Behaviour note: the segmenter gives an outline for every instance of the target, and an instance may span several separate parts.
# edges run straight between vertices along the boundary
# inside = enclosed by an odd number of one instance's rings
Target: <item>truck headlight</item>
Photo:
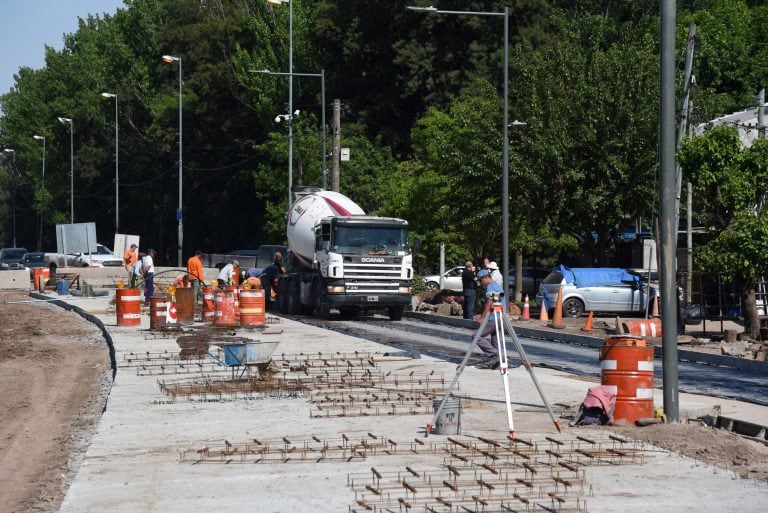
[[[345,293],[345,286],[341,285],[342,286],[328,286],[327,289],[327,293],[332,294],[341,294]]]
[[[400,286],[398,292],[402,294],[410,294],[411,292],[411,287],[407,286]]]

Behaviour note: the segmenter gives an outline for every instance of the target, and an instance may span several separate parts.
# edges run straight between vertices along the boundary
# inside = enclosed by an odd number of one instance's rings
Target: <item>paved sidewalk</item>
[[[365,507],[383,499],[360,484],[404,498],[425,511],[423,497],[429,496],[437,511],[451,511],[433,498],[437,495],[456,502],[455,493],[440,482],[452,479],[446,462],[461,468],[461,478],[476,476],[487,483],[502,478],[484,470],[475,460],[463,463],[446,452],[422,452],[422,444],[448,444],[446,435],[423,436],[432,414],[310,417],[315,408],[306,392],[290,395],[269,393],[259,398],[210,401],[179,399],[172,401],[160,391],[159,382],[186,379],[189,375],[147,375],[140,367],[128,366],[127,358],[153,352],[179,352],[174,339],[147,339],[148,317],[143,316],[141,328],[117,327],[106,297],[75,301],[78,307],[95,314],[105,325],[114,342],[118,370],[106,409],[77,475],[61,507],[60,513],[125,512],[161,513],[222,512],[366,511]],[[647,446],[643,452],[642,463],[582,467],[575,474],[584,478],[583,485],[561,488],[556,492],[570,500],[577,499],[586,512],[611,512],[649,509],[721,513],[724,508],[742,513],[765,511],[768,486]],[[461,430],[463,443],[479,443],[475,437],[503,440],[508,430],[502,378],[495,371],[466,368],[457,391],[465,396]],[[281,341],[275,354],[385,353],[389,347],[289,320],[271,326],[278,334],[257,334],[238,331],[238,335]],[[521,367],[509,371],[516,438],[536,441],[542,450],[553,445],[546,436],[572,445],[585,431],[563,425],[563,433],[558,435],[527,372]],[[545,395],[557,411],[581,402],[590,383],[557,371],[534,369]],[[406,377],[412,374],[453,379],[456,365],[424,357],[376,362],[383,374]],[[364,460],[349,452],[339,460],[315,455],[300,463],[298,454],[315,440],[329,441],[330,453],[345,437],[351,441],[366,440],[371,447],[382,442],[386,449],[369,450]],[[739,415],[753,422],[768,424],[768,408],[683,394],[680,398],[682,409],[703,409],[721,403],[724,414]],[[283,457],[266,463],[250,453],[233,453],[226,464],[219,459],[201,461],[197,450],[206,447],[226,447],[225,441],[240,449],[248,442],[254,451],[272,441],[270,447],[285,446]],[[413,493],[402,482],[421,483],[413,473],[445,476],[435,481],[432,493],[426,484],[412,484]],[[497,484],[494,488],[480,486],[481,498],[491,498],[503,493]],[[607,431],[588,431],[605,446],[611,443]],[[393,507],[376,507],[375,511],[407,511],[396,499]],[[509,478],[520,496],[528,493],[528,487]],[[552,496],[533,501],[551,508]],[[465,511],[479,511],[481,504],[476,502]],[[661,392],[656,390],[655,404],[662,404]],[[521,453],[528,449],[518,444]]]

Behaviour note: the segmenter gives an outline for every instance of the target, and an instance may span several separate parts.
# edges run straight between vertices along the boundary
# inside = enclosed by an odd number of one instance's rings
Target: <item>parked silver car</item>
[[[461,276],[465,268],[463,265],[458,267],[455,267],[445,272],[444,277],[444,283],[443,288],[447,290],[461,292],[463,288]],[[423,277],[424,282],[427,290],[438,290],[440,287],[440,274],[436,274]]]
[[[586,311],[605,312],[644,313],[650,301],[656,294],[656,290],[643,284],[639,276],[625,269],[615,268],[569,268],[561,265],[547,276],[541,284],[536,299],[539,306],[546,300],[546,307],[551,310],[555,307],[559,288],[563,288],[563,317],[579,317]]]

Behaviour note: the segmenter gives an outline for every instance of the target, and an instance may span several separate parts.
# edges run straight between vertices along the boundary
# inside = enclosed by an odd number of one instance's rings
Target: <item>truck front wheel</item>
[[[404,306],[393,306],[388,308],[388,314],[391,321],[400,321],[403,316]]]

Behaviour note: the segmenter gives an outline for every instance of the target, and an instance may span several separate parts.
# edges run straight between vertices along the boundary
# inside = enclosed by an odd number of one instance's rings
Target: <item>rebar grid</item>
[[[159,381],[160,391],[174,400],[180,398],[208,401],[222,400],[225,396],[249,398],[286,395],[293,398],[297,392],[315,391],[311,399],[316,408],[310,412],[311,416],[384,415],[427,414],[431,412],[431,401],[436,394],[445,392],[445,379],[442,374],[433,372],[398,374],[383,372],[373,360],[376,355],[370,353],[296,354],[283,354],[273,358],[269,368],[259,368],[258,376],[252,376],[241,367],[215,366],[213,358],[198,358],[184,359],[177,353],[168,352],[158,353],[148,352],[123,356],[127,366],[136,366],[138,375],[167,375],[204,373],[194,378]],[[219,371],[236,370],[231,380],[212,375]]]
[[[380,470],[372,466],[369,472],[348,474],[347,483],[354,493],[354,502],[349,508],[350,512],[420,511],[442,513],[476,512],[547,511],[562,513],[587,511],[586,498],[592,495],[592,489],[586,479],[585,467],[603,464],[619,465],[644,463],[644,454],[653,451],[643,444],[610,434],[598,433],[591,437],[547,436],[540,440],[454,436],[439,440],[417,438],[403,441],[369,433],[325,440],[313,435],[310,440],[297,440],[286,437],[266,440],[254,439],[246,443],[233,444],[225,440],[219,444],[181,451],[179,461],[191,463],[297,463],[350,462],[379,457],[417,455],[442,457],[423,468],[407,466],[396,470]]]

